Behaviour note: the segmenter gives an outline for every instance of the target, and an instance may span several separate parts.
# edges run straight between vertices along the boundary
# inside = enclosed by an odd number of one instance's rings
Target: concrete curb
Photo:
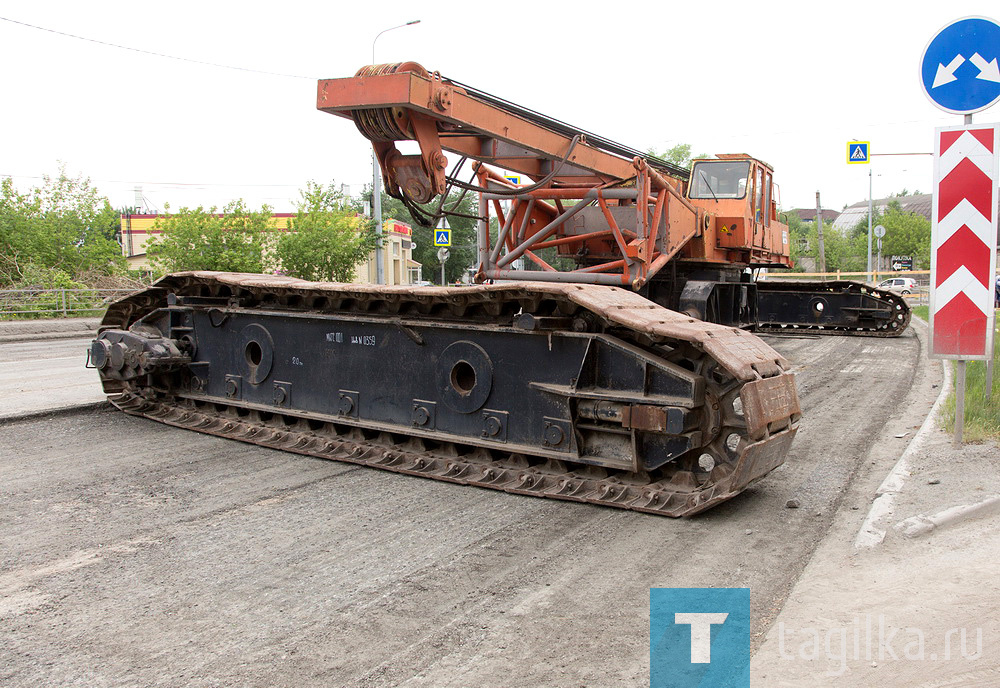
[[[107,399],[101,401],[82,403],[68,406],[32,411],[25,413],[6,416],[0,416],[0,422],[7,423],[37,420],[37,418],[67,415],[93,410],[109,409],[114,408]]]
[[[55,332],[30,334],[0,335],[0,344],[5,343],[11,343],[32,342],[54,340],[82,338],[88,338],[92,339],[97,335],[96,330],[82,330],[78,331]]]
[[[7,320],[0,321],[0,343],[9,343],[85,337],[92,338],[96,335],[102,319],[89,316],[78,318]]]
[[[0,320],[0,334],[10,335],[15,334],[32,334],[52,332],[87,330],[97,330],[102,320],[102,316],[86,316],[80,317],[37,319],[22,319]]]
[[[987,516],[1000,510],[1000,495],[994,495],[976,503],[957,506],[946,509],[930,516],[920,515],[906,519],[896,524],[895,529],[906,537],[912,538],[928,534],[934,529],[949,526],[972,518]]]
[[[885,538],[887,531],[880,523],[891,514],[896,495],[902,490],[905,480],[909,475],[909,464],[911,459],[925,442],[928,434],[932,431],[940,409],[951,390],[952,380],[952,373],[947,361],[941,361],[944,379],[937,397],[926,418],[898,460],[876,492],[876,497],[854,541],[854,548],[859,549],[870,549],[880,544]],[[924,323],[919,329],[914,328],[925,347],[927,343]]]

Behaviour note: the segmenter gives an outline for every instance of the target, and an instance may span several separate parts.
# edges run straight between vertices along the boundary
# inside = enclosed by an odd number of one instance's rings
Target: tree
[[[872,218],[872,226],[882,225],[887,229],[883,241],[883,255],[913,256],[915,269],[928,269],[930,265],[930,253],[931,223],[925,216],[916,213],[903,211],[899,202],[894,200],[889,202],[884,211],[874,211]],[[866,213],[851,230],[854,240],[859,246],[863,245],[862,255],[867,255],[868,217]],[[875,252],[875,239],[873,238],[873,255]]]
[[[32,266],[32,279],[47,271],[56,282],[72,278],[84,272],[110,274],[124,271],[126,263],[115,237],[119,222],[117,213],[86,177],[70,178],[61,166],[57,177],[43,176],[42,184],[24,193],[18,191],[9,177],[0,182],[0,285],[21,282],[26,278],[28,265]]]
[[[216,206],[206,210],[201,206],[194,209],[183,207],[176,213],[169,213],[169,205],[165,217],[158,218],[154,227],[163,233],[147,242],[147,253],[151,263],[156,269],[167,272],[194,270],[211,270],[256,273],[265,272],[265,257],[271,238],[271,208],[265,205],[258,211],[248,209],[241,198],[225,206],[221,215],[216,213]]]
[[[781,214],[781,220],[788,226],[789,244],[789,250],[790,256],[795,266],[794,271],[804,271],[800,261],[804,257],[810,257],[815,258],[809,225],[803,222],[795,211]]]
[[[679,143],[672,147],[661,152],[651,146],[646,152],[647,154],[661,159],[687,169],[691,169],[693,159],[707,157],[704,153],[696,156],[691,156],[691,144]]]
[[[349,282],[354,278],[356,266],[366,260],[375,246],[375,233],[370,221],[357,216],[349,206],[349,199],[335,189],[332,183],[327,187],[310,181],[300,194],[297,216],[289,222],[288,231],[277,240],[276,253],[283,270],[292,276],[314,281],[332,281]]]
[[[827,271],[859,271],[865,268],[865,252],[858,249],[856,237],[848,236],[828,223],[824,223],[824,257]],[[818,267],[819,250],[818,229],[815,222],[803,222],[796,213],[790,212],[782,215],[784,222],[789,226],[790,255],[797,264],[803,257],[810,257]],[[796,270],[801,270],[801,265],[796,265]]]

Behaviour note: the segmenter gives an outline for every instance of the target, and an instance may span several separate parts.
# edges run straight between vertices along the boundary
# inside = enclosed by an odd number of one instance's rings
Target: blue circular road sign
[[[967,17],[955,21],[942,28],[926,46],[920,63],[920,75],[923,88],[929,99],[940,109],[957,114],[969,114],[983,110],[1000,101],[1000,25],[994,20],[982,17]]]

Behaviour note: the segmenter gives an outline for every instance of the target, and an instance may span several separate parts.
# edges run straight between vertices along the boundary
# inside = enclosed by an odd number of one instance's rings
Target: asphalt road
[[[908,388],[919,359],[919,341],[910,332],[895,340],[841,337],[767,339],[796,365],[804,420],[785,464],[744,494],[695,519],[680,520],[465,487],[284,453],[188,432],[105,409],[1,424],[0,430],[0,684],[9,686],[66,685],[111,686],[191,685],[196,686],[648,686],[648,593],[650,587],[751,587],[757,635],[764,633],[830,523],[847,485]],[[785,508],[791,498],[800,499],[801,509]]]

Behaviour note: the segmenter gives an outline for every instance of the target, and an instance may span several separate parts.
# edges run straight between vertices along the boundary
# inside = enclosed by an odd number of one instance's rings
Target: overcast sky
[[[413,60],[444,75],[638,149],[690,143],[697,153],[747,152],[774,165],[783,208],[814,207],[817,189],[825,207],[837,209],[868,197],[868,168],[845,162],[848,139],[871,140],[873,153],[930,153],[934,127],[961,124],[961,117],[936,109],[921,91],[917,67],[926,42],[944,25],[969,14],[1000,18],[998,0],[975,2],[701,2],[597,3],[341,2],[222,3],[53,2],[0,2],[1,17],[96,40],[191,59],[304,77],[272,76],[156,57],[0,21],[0,61],[3,65],[0,173],[25,190],[64,163],[69,173],[87,175],[115,206],[132,205],[136,184],[154,208],[223,204],[236,197],[287,212],[306,180],[347,185],[357,194],[371,177],[371,149],[349,121],[316,111],[316,79],[350,76],[371,59],[372,41],[381,30],[417,18],[422,23],[385,33],[376,44],[376,62]],[[930,156],[874,158],[874,196],[931,188]],[[999,105],[974,116],[976,122],[1000,121]]]

